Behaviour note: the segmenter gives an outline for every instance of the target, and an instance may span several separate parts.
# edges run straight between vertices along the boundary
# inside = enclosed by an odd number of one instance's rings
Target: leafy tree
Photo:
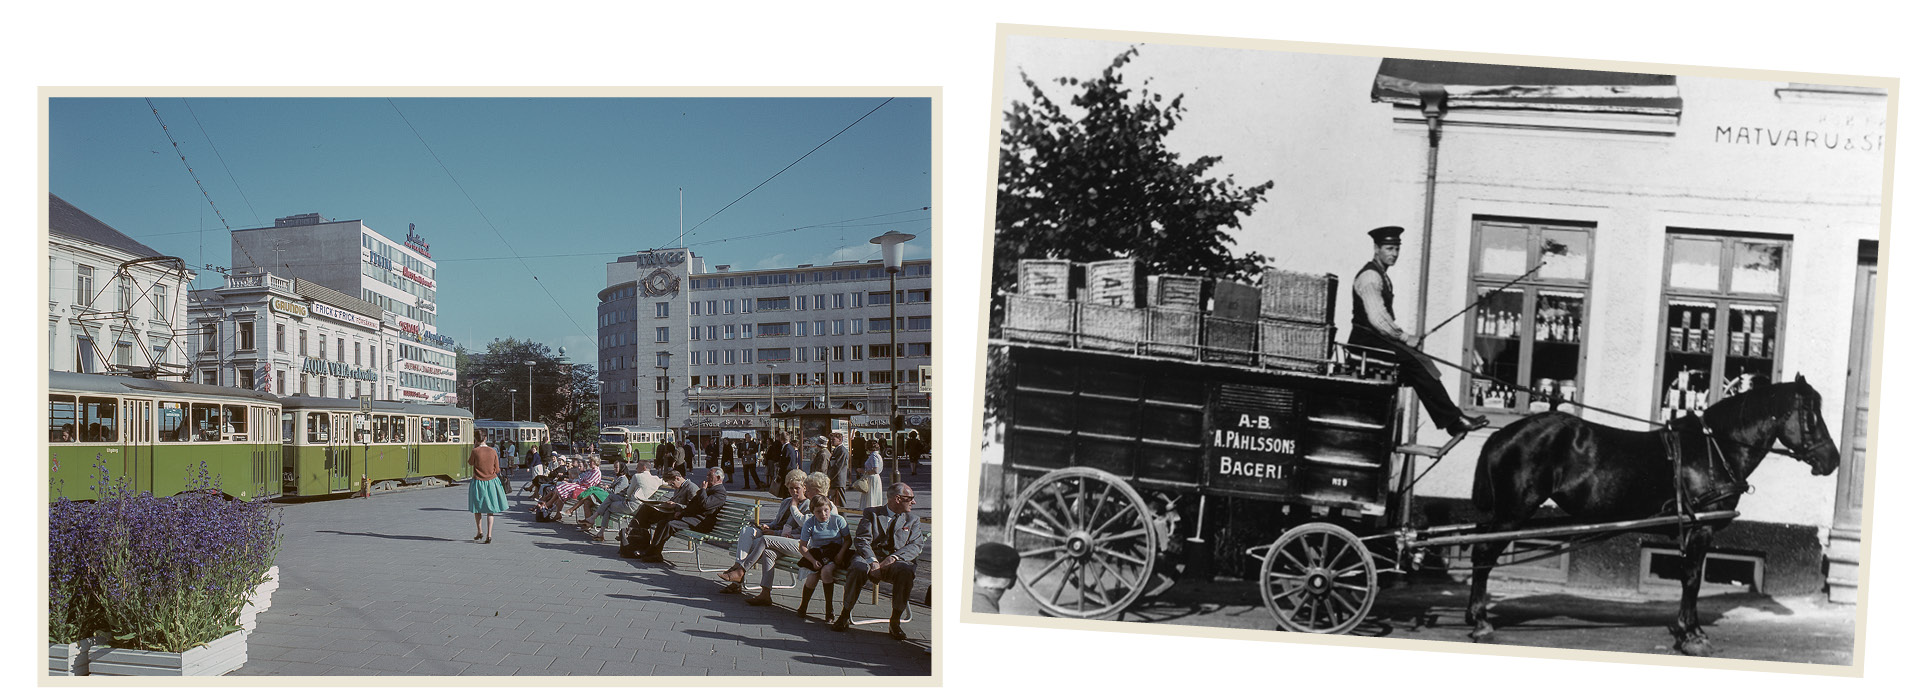
[[[1019,259],[1049,257],[1083,262],[1122,257],[1139,259],[1148,273],[1217,276],[1250,279],[1267,260],[1257,253],[1236,256],[1226,247],[1235,240],[1228,233],[1266,197],[1274,182],[1240,188],[1229,174],[1223,180],[1206,175],[1223,158],[1206,155],[1185,163],[1164,141],[1184,116],[1183,94],[1168,99],[1145,88],[1128,88],[1121,71],[1140,52],[1135,46],[1122,53],[1095,78],[1056,78],[1051,82],[1079,89],[1069,101],[1078,118],[1046,95],[1039,83],[1022,71],[1022,81],[1030,90],[1031,102],[1015,102],[1006,114],[1001,136],[993,284],[997,293],[1012,288]]]
[[[581,439],[583,423],[588,434],[597,428],[598,382],[593,380],[592,372],[566,361],[544,343],[510,338],[492,340],[482,354],[457,346],[455,364],[460,377],[459,403],[472,409],[476,418],[498,420],[533,420],[546,423],[555,439]],[[528,413],[529,369],[525,362],[534,361],[531,373],[532,407]]]

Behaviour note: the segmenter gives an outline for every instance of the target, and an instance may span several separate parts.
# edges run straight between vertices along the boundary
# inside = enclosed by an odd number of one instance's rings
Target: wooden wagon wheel
[[[1095,618],[1117,614],[1133,603],[1146,588],[1152,574],[1157,548],[1146,503],[1134,489],[1112,474],[1092,468],[1076,467],[1050,472],[1028,486],[1015,501],[1008,521],[1007,540],[1023,557],[1015,580],[1047,613],[1060,617]]]
[[[1374,601],[1377,591],[1377,572],[1372,555],[1355,535],[1338,525],[1316,522],[1287,530],[1270,547],[1262,564],[1261,577],[1262,598],[1282,628],[1294,632],[1340,634],[1349,632],[1362,622]]]

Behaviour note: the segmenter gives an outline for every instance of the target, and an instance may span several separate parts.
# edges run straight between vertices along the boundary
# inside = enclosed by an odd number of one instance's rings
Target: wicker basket
[[[1327,367],[1331,359],[1333,327],[1325,324],[1299,322],[1277,319],[1264,319],[1259,322],[1261,365],[1300,371],[1320,371]]]
[[[1007,311],[1002,332],[1006,339],[1066,345],[1072,343],[1074,324],[1073,302],[1062,299],[1041,298],[1022,294],[1007,294],[1006,299]]]
[[[1147,324],[1146,309],[1130,308],[1081,302],[1078,306],[1079,320],[1077,328],[1076,344],[1081,347],[1130,352],[1136,352],[1147,336]]]
[[[1054,259],[1025,259],[1018,262],[1018,288],[1021,295],[1034,298],[1065,300],[1070,298],[1072,269],[1070,261]]]
[[[1254,286],[1225,280],[1215,280],[1212,285],[1212,298],[1211,315],[1220,318],[1245,321],[1255,321],[1260,317],[1261,299],[1260,289]]]
[[[1203,299],[1204,278],[1194,276],[1176,275],[1153,275],[1148,278],[1149,291],[1148,302],[1149,306],[1192,311],[1202,310]]]
[[[1246,321],[1209,315],[1205,319],[1205,332],[1201,357],[1203,361],[1250,365],[1255,363],[1258,324],[1253,321]]]
[[[1197,357],[1200,340],[1200,312],[1165,308],[1150,308],[1146,310],[1148,322],[1148,342],[1145,349],[1152,354],[1192,359]]]
[[[1337,297],[1338,277],[1330,274],[1317,275],[1269,268],[1264,275],[1260,289],[1261,301],[1260,312],[1262,317],[1317,324],[1333,324],[1334,310]]]
[[[1089,303],[1133,308],[1140,306],[1141,298],[1140,269],[1138,261],[1128,258],[1085,263],[1086,287],[1080,298]]]

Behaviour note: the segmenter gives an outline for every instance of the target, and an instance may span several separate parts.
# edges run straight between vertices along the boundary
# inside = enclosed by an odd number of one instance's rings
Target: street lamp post
[[[510,389],[510,421],[514,421],[517,420],[517,389]]]
[[[775,394],[774,384],[772,378],[772,370],[777,368],[777,365],[770,363],[765,366],[770,369],[768,386],[769,388],[769,402],[768,406],[769,424],[769,437],[771,437],[775,428],[774,408]]]
[[[480,419],[480,410],[478,398],[478,387],[483,384],[489,383],[495,381],[492,379],[482,379],[471,383],[473,393],[472,400],[472,407],[475,419]]]
[[[899,483],[899,455],[898,416],[899,418],[897,359],[900,350],[897,340],[898,329],[896,275],[900,272],[904,244],[916,237],[897,231],[889,231],[869,241],[881,246],[889,283],[889,338],[890,342],[889,363],[889,409],[888,424],[891,448],[889,461],[892,465],[892,482]]]
[[[529,405],[529,421],[533,420],[534,416],[533,401],[534,397],[533,386],[533,371],[535,363],[532,359],[524,362],[528,369]]]
[[[671,401],[666,398],[670,379],[668,372],[670,367],[671,352],[661,352],[658,356],[660,360],[660,381],[658,389],[662,396],[662,401]],[[671,440],[669,423],[670,403],[666,403],[660,410],[662,419],[663,431]]]

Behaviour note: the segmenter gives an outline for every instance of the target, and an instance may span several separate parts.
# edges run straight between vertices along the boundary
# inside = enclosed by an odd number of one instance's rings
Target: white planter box
[[[105,637],[95,637],[64,644],[49,644],[48,663],[48,676],[88,676],[89,656],[98,654],[105,644]]]
[[[279,586],[278,567],[274,566],[267,571],[268,580],[259,585],[250,593],[248,601],[241,611],[239,621],[243,630],[249,632],[255,630],[257,614],[269,608],[272,594]]]
[[[204,645],[180,653],[110,648],[94,656],[88,664],[89,675],[104,676],[219,676],[240,668],[247,661],[246,644],[247,632],[237,631]]]

